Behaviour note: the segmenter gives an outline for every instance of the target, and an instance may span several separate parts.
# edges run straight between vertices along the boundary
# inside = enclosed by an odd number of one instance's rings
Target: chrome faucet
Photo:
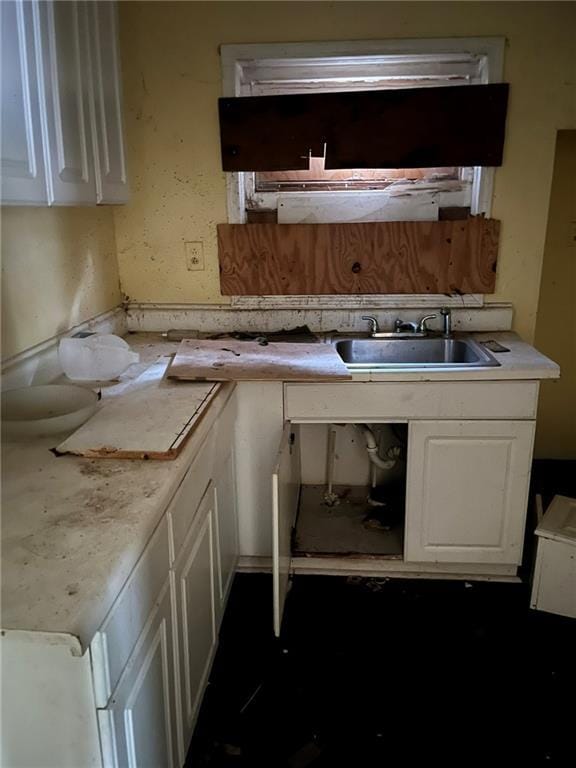
[[[370,332],[372,336],[376,335],[379,331],[379,325],[377,319],[373,316],[362,316],[362,320],[368,321],[370,325]]]
[[[428,330],[426,323],[430,320],[434,319],[438,316],[435,314],[430,314],[422,317],[418,323],[417,330],[418,333],[427,334]]]
[[[418,324],[413,322],[408,321],[404,321],[399,318],[397,318],[394,325],[394,329],[396,333],[418,333]]]
[[[374,338],[378,337],[409,336],[426,336],[430,332],[427,326],[428,321],[437,318],[437,314],[424,315],[418,322],[405,321],[400,318],[396,319],[394,325],[394,332],[381,332],[377,318],[373,316],[362,316],[362,320],[367,321],[370,325],[370,335]],[[449,309],[443,307],[440,311],[444,321],[444,335],[448,337],[451,333],[451,326],[450,322],[451,316]]]
[[[443,333],[444,337],[448,338],[452,335],[451,316],[451,312],[450,308],[444,307],[440,309],[440,313],[443,319]]]
[[[431,314],[423,317],[417,322],[404,321],[399,318],[396,319],[394,328],[396,333],[408,333],[422,335],[426,335],[428,332],[426,322],[437,317],[437,314]]]

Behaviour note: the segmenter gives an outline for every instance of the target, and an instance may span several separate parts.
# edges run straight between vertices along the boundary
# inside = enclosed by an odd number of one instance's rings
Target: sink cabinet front
[[[534,434],[534,421],[418,421],[409,423],[406,512],[405,562],[484,563],[519,564],[521,560]]]
[[[406,421],[424,419],[516,420],[535,419],[538,393],[538,382],[532,381],[403,381],[323,383],[288,383],[284,389],[284,418],[297,423],[337,423]]]
[[[368,576],[373,572],[471,578],[513,578],[522,559],[538,392],[537,381],[463,381],[395,382],[356,382],[340,384],[285,384],[284,397],[285,430],[272,482],[273,555],[275,592],[275,630],[278,635],[290,571],[357,573],[363,568]],[[304,428],[299,431],[298,424],[373,424],[407,422],[406,491],[403,558],[364,556],[360,553],[351,558],[305,556],[291,559],[290,532],[295,523],[299,497],[293,490],[299,481],[300,465],[295,461]]]

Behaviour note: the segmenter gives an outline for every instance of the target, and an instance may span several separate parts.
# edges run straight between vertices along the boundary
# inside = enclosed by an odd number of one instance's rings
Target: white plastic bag
[[[131,364],[139,361],[139,354],[132,351],[127,343],[121,337],[111,334],[95,334],[84,338],[67,337],[61,340],[59,346],[59,359],[64,372],[69,379],[80,381],[105,381],[117,378]]]

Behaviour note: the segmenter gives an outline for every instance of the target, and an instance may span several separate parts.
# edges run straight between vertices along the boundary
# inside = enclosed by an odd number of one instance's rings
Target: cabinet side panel
[[[534,591],[532,599],[532,608],[569,617],[576,618],[576,544],[539,538],[538,543],[538,563],[534,581]]]
[[[271,520],[272,498],[271,479],[283,430],[283,386],[281,382],[250,382],[237,384],[238,404],[238,417],[236,431],[236,459],[239,527],[239,552],[241,556],[261,556],[270,557],[272,553],[272,531]]]
[[[299,426],[287,423],[284,429],[276,466],[272,476],[272,496],[273,596],[274,631],[276,636],[280,635],[281,624],[285,601],[288,592],[291,557],[292,532],[296,522],[300,493],[300,445]]]
[[[2,698],[2,734],[0,763],[11,768],[29,768],[36,765],[45,768],[85,768],[102,765],[88,651],[81,657],[72,656],[68,647],[32,639],[28,641],[16,640],[7,632],[1,643]]]

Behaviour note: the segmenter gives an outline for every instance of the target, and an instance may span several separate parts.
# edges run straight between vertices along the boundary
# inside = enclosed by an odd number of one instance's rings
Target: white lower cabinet
[[[215,537],[217,560],[217,575],[215,588],[216,596],[216,610],[218,623],[221,618],[237,564],[238,554],[238,526],[236,498],[237,494],[236,487],[235,452],[232,445],[231,449],[216,477],[214,490],[215,496]]]
[[[272,519],[273,573],[273,620],[275,636],[279,636],[286,595],[288,591],[291,559],[291,546],[292,532],[297,518],[301,479],[299,427],[288,422],[285,426],[280,444],[276,465],[272,477]]]
[[[237,564],[238,532],[234,454],[235,397],[231,396],[197,452],[143,555],[91,645],[94,687],[97,704],[104,765],[108,768],[179,768],[185,760],[218,642],[218,629]],[[158,600],[150,601],[154,584],[163,585]],[[113,691],[105,705],[99,703],[112,687]],[[122,625],[129,633],[121,634]]]
[[[159,597],[157,606],[153,612],[125,668],[107,707],[98,711],[104,765],[108,768],[119,768],[124,765],[133,768],[168,766],[172,768],[178,765],[176,677],[175,673],[173,609],[168,579]]]
[[[194,524],[188,535],[171,576],[178,628],[177,647],[179,668],[181,725],[180,748],[180,764],[184,762],[217,643],[216,625],[214,524],[214,486],[210,485],[201,501]]]
[[[351,550],[355,557],[338,556],[328,549],[320,558],[317,539],[307,556],[292,557],[292,542],[299,509],[299,499],[303,473],[304,440],[307,418],[302,425],[286,421],[271,481],[273,544],[273,610],[275,635],[279,635],[290,573],[295,569],[305,572],[361,574],[363,567],[365,575],[410,573],[472,578],[513,578],[522,558],[535,424],[533,420],[408,420],[405,488],[406,494],[403,529],[404,549],[392,554],[375,554],[374,550]],[[378,422],[378,418],[374,415],[365,417],[364,423]],[[360,507],[359,528],[364,513]]]
[[[420,562],[519,564],[521,560],[535,424],[530,421],[418,421],[409,423],[405,544],[405,561]]]

